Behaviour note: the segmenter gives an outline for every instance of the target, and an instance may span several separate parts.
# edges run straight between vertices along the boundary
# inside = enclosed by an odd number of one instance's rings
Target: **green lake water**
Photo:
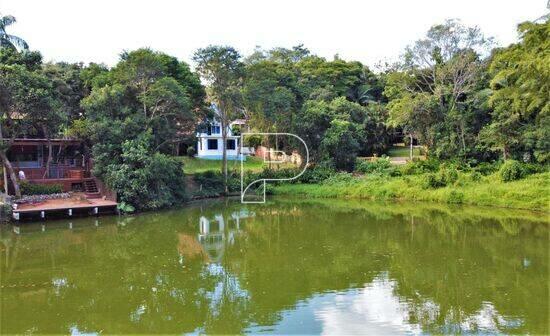
[[[264,205],[242,205],[236,200],[218,200],[194,203],[181,209],[123,217],[86,218],[2,226],[0,250],[0,333],[96,333],[231,334],[239,333],[314,334],[387,334],[491,333],[549,334],[549,222],[546,214],[509,210],[406,203],[379,203],[337,200],[303,200],[277,198]]]

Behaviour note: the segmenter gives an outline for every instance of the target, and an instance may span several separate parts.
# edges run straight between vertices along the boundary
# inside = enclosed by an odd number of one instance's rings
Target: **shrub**
[[[447,202],[449,203],[460,204],[464,202],[464,195],[462,192],[454,190],[453,191],[452,189],[447,198]]]
[[[391,175],[394,175],[397,170],[391,163],[389,158],[385,157],[372,161],[360,160],[357,164],[356,171],[367,174]]]
[[[194,157],[196,155],[196,151],[194,147],[193,146],[189,146],[187,149],[187,156],[192,157]]]
[[[422,185],[424,189],[433,188],[437,188],[444,187],[453,183],[457,182],[459,176],[458,174],[457,167],[453,165],[443,164],[437,173],[429,173],[424,176],[422,180]]]
[[[311,183],[309,184],[319,183],[327,179],[335,174],[335,170],[327,164],[319,164],[308,168],[304,173],[298,180],[299,182],[304,183]]]
[[[473,167],[473,171],[481,174],[486,176],[494,173],[499,170],[501,163],[497,162],[482,162]]]
[[[104,167],[105,171],[104,177],[107,185],[117,192],[120,200],[140,210],[157,209],[171,206],[186,200],[185,187],[185,177],[183,173],[183,165],[181,161],[161,153],[152,153],[149,138],[142,136],[134,140],[125,141],[122,145],[121,163],[112,163]]]
[[[479,172],[475,171],[470,175],[472,181],[476,182],[481,181],[483,175]]]
[[[446,164],[442,165],[441,164],[438,174],[437,174],[439,179],[442,183],[444,186],[455,183],[458,179],[458,174],[457,167],[453,165],[449,165]]]
[[[354,181],[354,179],[351,173],[336,173],[327,179],[323,181],[323,183],[328,184],[336,184],[349,183],[353,181]]]
[[[422,177],[422,187],[425,189],[433,189],[445,186],[445,184],[433,173],[429,173]]]
[[[23,181],[20,183],[21,193],[23,195],[41,195],[61,193],[63,192],[63,187],[59,184],[51,184],[47,185],[37,184],[31,183],[27,181]]]
[[[517,180],[522,178],[527,175],[527,171],[521,163],[515,160],[506,160],[499,170],[499,174],[502,181],[507,182]]]
[[[194,196],[211,197],[215,196],[219,196],[225,193],[224,186],[224,178],[222,173],[218,171],[207,171],[199,173],[194,173],[193,178],[196,184],[202,186],[202,190],[196,192]],[[240,174],[234,171],[230,171],[228,177],[228,188],[229,192],[234,192],[240,190]],[[248,177],[247,181],[252,182],[252,177]]]
[[[401,173],[404,175],[414,175],[438,171],[440,164],[438,160],[431,158],[425,160],[421,160],[416,158],[409,162],[401,168]]]

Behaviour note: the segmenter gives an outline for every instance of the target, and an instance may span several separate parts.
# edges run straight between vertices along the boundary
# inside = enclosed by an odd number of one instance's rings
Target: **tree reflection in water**
[[[116,333],[262,333],[392,333],[548,333],[548,222],[536,213],[476,208],[456,208],[437,205],[367,203],[363,202],[276,200],[265,206],[243,206],[233,201],[211,201],[176,210],[128,217],[106,217],[39,224],[23,224],[15,229],[5,225],[1,230],[1,333],[75,333],[93,332]]]

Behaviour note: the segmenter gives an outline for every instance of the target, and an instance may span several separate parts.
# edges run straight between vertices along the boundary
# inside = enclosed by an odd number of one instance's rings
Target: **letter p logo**
[[[251,182],[245,184],[245,179],[244,156],[241,156],[241,203],[246,204],[262,204],[266,202],[266,183],[273,181],[290,181],[299,178],[305,171],[309,163],[309,150],[304,140],[295,134],[287,133],[242,133],[239,144],[240,148],[240,153],[244,153],[242,146],[246,137],[253,136],[267,137],[268,136],[276,136],[278,140],[281,137],[285,137],[289,140],[298,140],[298,143],[302,144],[305,150],[305,161],[301,159],[303,167],[298,173],[293,176],[281,178],[261,177],[254,178]],[[258,156],[263,159],[263,163],[276,164],[283,164],[289,161],[287,154],[283,151],[268,148],[260,153],[257,152]],[[245,198],[246,194],[252,192],[254,189],[261,192],[261,200],[246,200]]]

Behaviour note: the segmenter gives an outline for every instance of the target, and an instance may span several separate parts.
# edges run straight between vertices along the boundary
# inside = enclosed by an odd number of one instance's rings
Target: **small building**
[[[7,156],[13,167],[16,175],[20,177],[25,176],[23,180],[29,183],[47,185],[60,185],[63,192],[74,191],[80,191],[92,196],[100,196],[102,191],[100,182],[91,175],[91,161],[86,155],[84,151],[84,147],[81,141],[72,139],[35,139],[17,138],[12,144],[7,152]],[[3,176],[5,189],[8,194],[13,194],[12,186],[7,172],[4,168]],[[48,152],[49,144],[52,144],[52,159],[48,168]]]
[[[227,149],[227,156],[228,160],[234,160],[247,159],[245,157],[254,153],[254,149],[247,147],[241,147],[240,141],[240,134],[246,127],[246,121],[241,119],[237,119],[228,126],[226,144],[223,143],[221,125],[218,121],[212,121],[207,124],[202,131],[197,132],[197,157],[204,159],[221,160],[223,156],[223,146],[225,145]]]
[[[45,197],[41,196],[36,199],[22,199],[15,202],[12,213],[14,219],[18,220],[38,217],[44,219],[53,215],[57,216],[62,215],[70,216],[85,214],[97,215],[106,211],[112,213],[117,207],[116,194],[108,189],[102,182],[91,174],[92,161],[86,153],[84,145],[81,141],[72,139],[35,139],[20,138],[13,140],[6,153],[20,184],[25,183],[43,185],[58,185],[63,193],[74,192],[67,194],[57,194],[52,197]],[[4,191],[8,194],[14,194],[13,186],[5,169],[3,169]],[[50,163],[48,164],[49,150],[51,144],[52,152]],[[3,139],[6,143],[9,139]]]

